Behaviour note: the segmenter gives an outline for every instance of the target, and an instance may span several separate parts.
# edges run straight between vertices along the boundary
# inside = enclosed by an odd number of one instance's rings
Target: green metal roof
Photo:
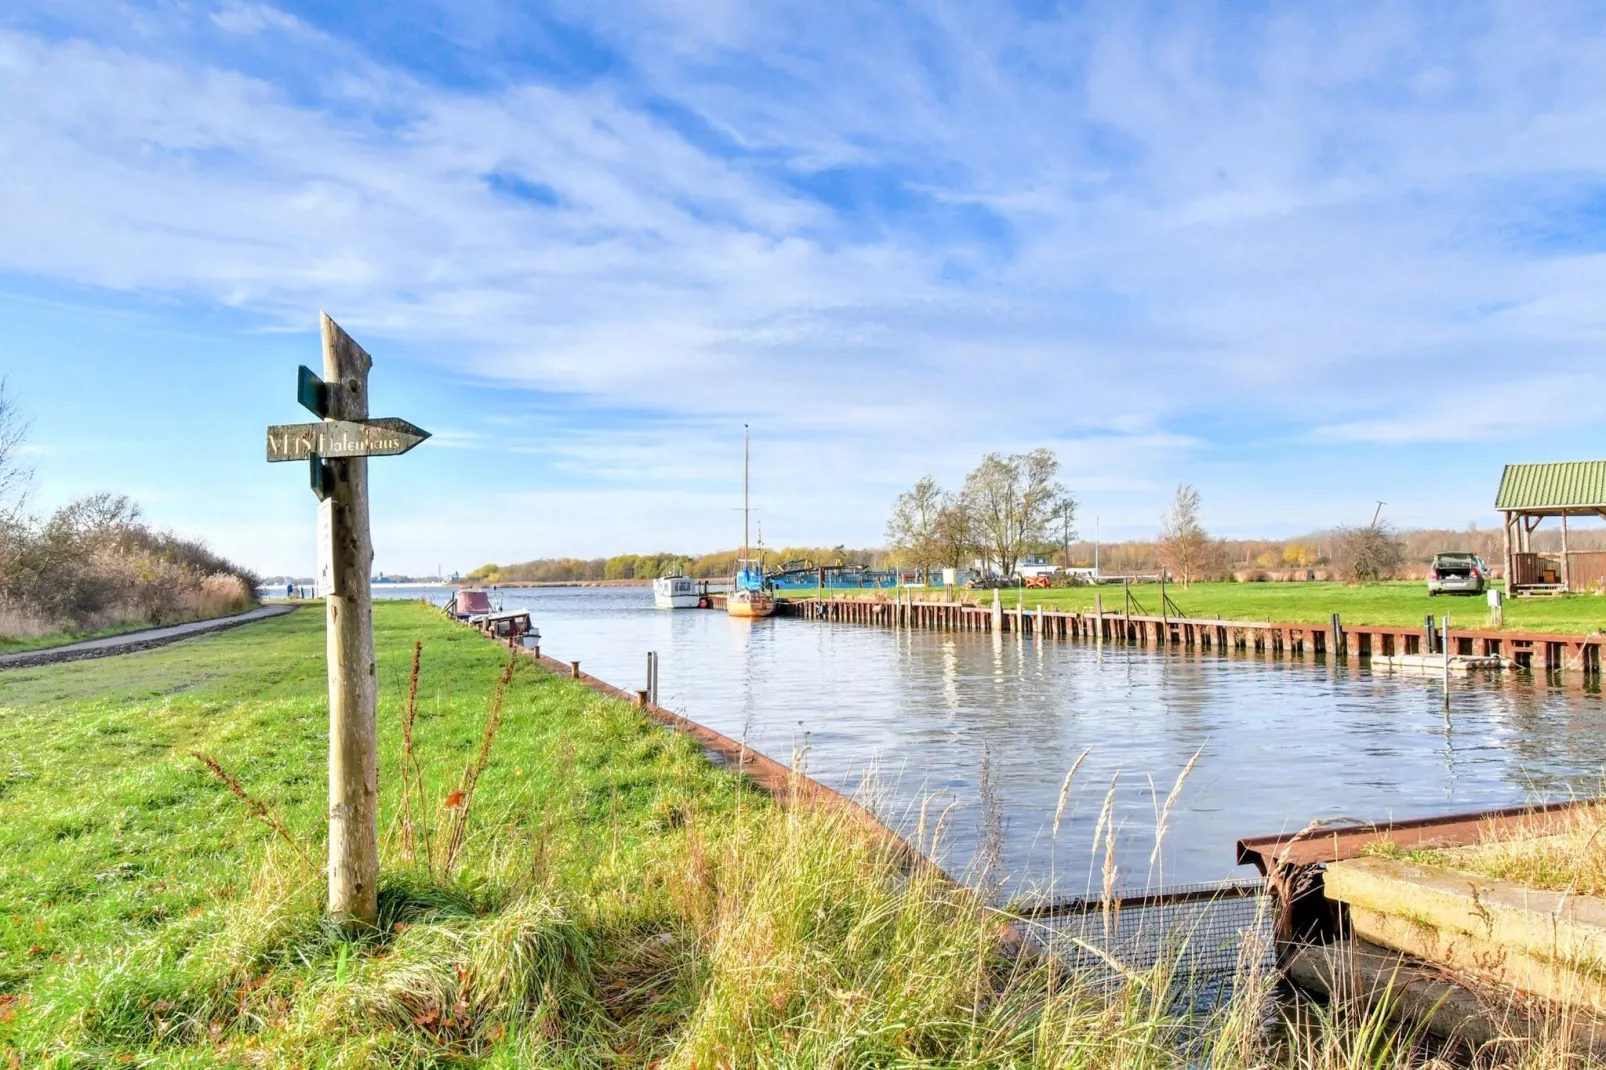
[[[1606,461],[1575,461],[1548,463],[1508,464],[1504,469],[1495,505],[1496,510],[1539,510],[1573,508],[1606,508]]]

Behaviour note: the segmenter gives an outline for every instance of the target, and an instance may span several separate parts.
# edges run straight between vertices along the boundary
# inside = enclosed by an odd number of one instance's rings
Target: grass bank
[[[1326,623],[1335,611],[1349,624],[1420,626],[1426,614],[1452,616],[1452,627],[1486,628],[1488,607],[1482,597],[1427,595],[1424,582],[1414,581],[1359,586],[1324,582],[1280,583],[1197,583],[1186,589],[1168,584],[1167,593],[1185,616],[1234,620]],[[1606,596],[1572,595],[1554,598],[1507,601],[1503,628],[1510,630],[1585,634],[1606,628]],[[1000,590],[1003,605],[1013,608],[1021,598],[1028,609],[1040,605],[1053,610],[1092,610],[1096,593],[1102,594],[1106,612],[1120,612],[1123,605],[1122,587],[1108,585],[1040,590]],[[1148,614],[1159,614],[1161,593],[1157,583],[1132,586],[1132,594]],[[991,604],[992,591],[963,591],[960,596],[984,604]],[[837,591],[837,597],[874,596],[873,592]],[[785,597],[813,597],[813,590],[783,592]],[[940,588],[928,593],[940,598]]]
[[[465,765],[481,747],[506,652],[416,603],[380,603],[375,610],[380,696],[383,868],[380,931],[351,941],[321,920],[326,715],[321,615],[313,609],[142,654],[4,673],[0,684],[0,1065],[556,1067],[1407,1066],[1411,1052],[1399,1033],[1361,1014],[1324,1010],[1295,1031],[1263,1031],[1264,979],[1245,978],[1243,1002],[1191,1022],[1169,1010],[1169,977],[1157,969],[1104,992],[1000,949],[998,922],[962,891],[936,878],[906,878],[886,845],[848,820],[813,810],[782,811],[732,773],[711,765],[687,739],[646,724],[632,708],[516,660],[476,792],[460,794]],[[403,810],[398,772],[413,643],[424,644],[413,735],[423,790]],[[212,755],[280,827],[256,820],[192,755]],[[450,823],[472,803],[460,862],[447,873],[442,858]],[[418,849],[405,849],[408,813]]]

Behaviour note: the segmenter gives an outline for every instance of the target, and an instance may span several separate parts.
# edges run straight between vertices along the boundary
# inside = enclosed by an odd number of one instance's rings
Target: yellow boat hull
[[[726,605],[728,614],[733,617],[760,618],[772,616],[775,609],[775,598],[767,593],[744,591],[733,591],[727,596]]]

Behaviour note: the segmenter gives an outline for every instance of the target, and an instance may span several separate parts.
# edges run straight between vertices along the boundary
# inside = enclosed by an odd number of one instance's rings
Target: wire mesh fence
[[[1138,975],[1154,976],[1157,970],[1168,977],[1176,1000],[1196,1011],[1208,1011],[1229,1001],[1239,979],[1262,974],[1275,962],[1270,902],[1260,881],[1236,881],[1171,887],[1145,895],[1105,900],[1090,897],[1018,911],[1020,928],[1082,976],[1097,984],[1119,985]]]

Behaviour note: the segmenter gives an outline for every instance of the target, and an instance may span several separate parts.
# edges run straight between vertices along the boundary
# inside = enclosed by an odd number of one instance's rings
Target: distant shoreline
[[[508,581],[491,584],[477,584],[463,583],[455,586],[470,587],[478,586],[486,589],[521,588],[574,587],[616,587],[649,586],[654,582],[650,579],[634,579],[541,581]]]

